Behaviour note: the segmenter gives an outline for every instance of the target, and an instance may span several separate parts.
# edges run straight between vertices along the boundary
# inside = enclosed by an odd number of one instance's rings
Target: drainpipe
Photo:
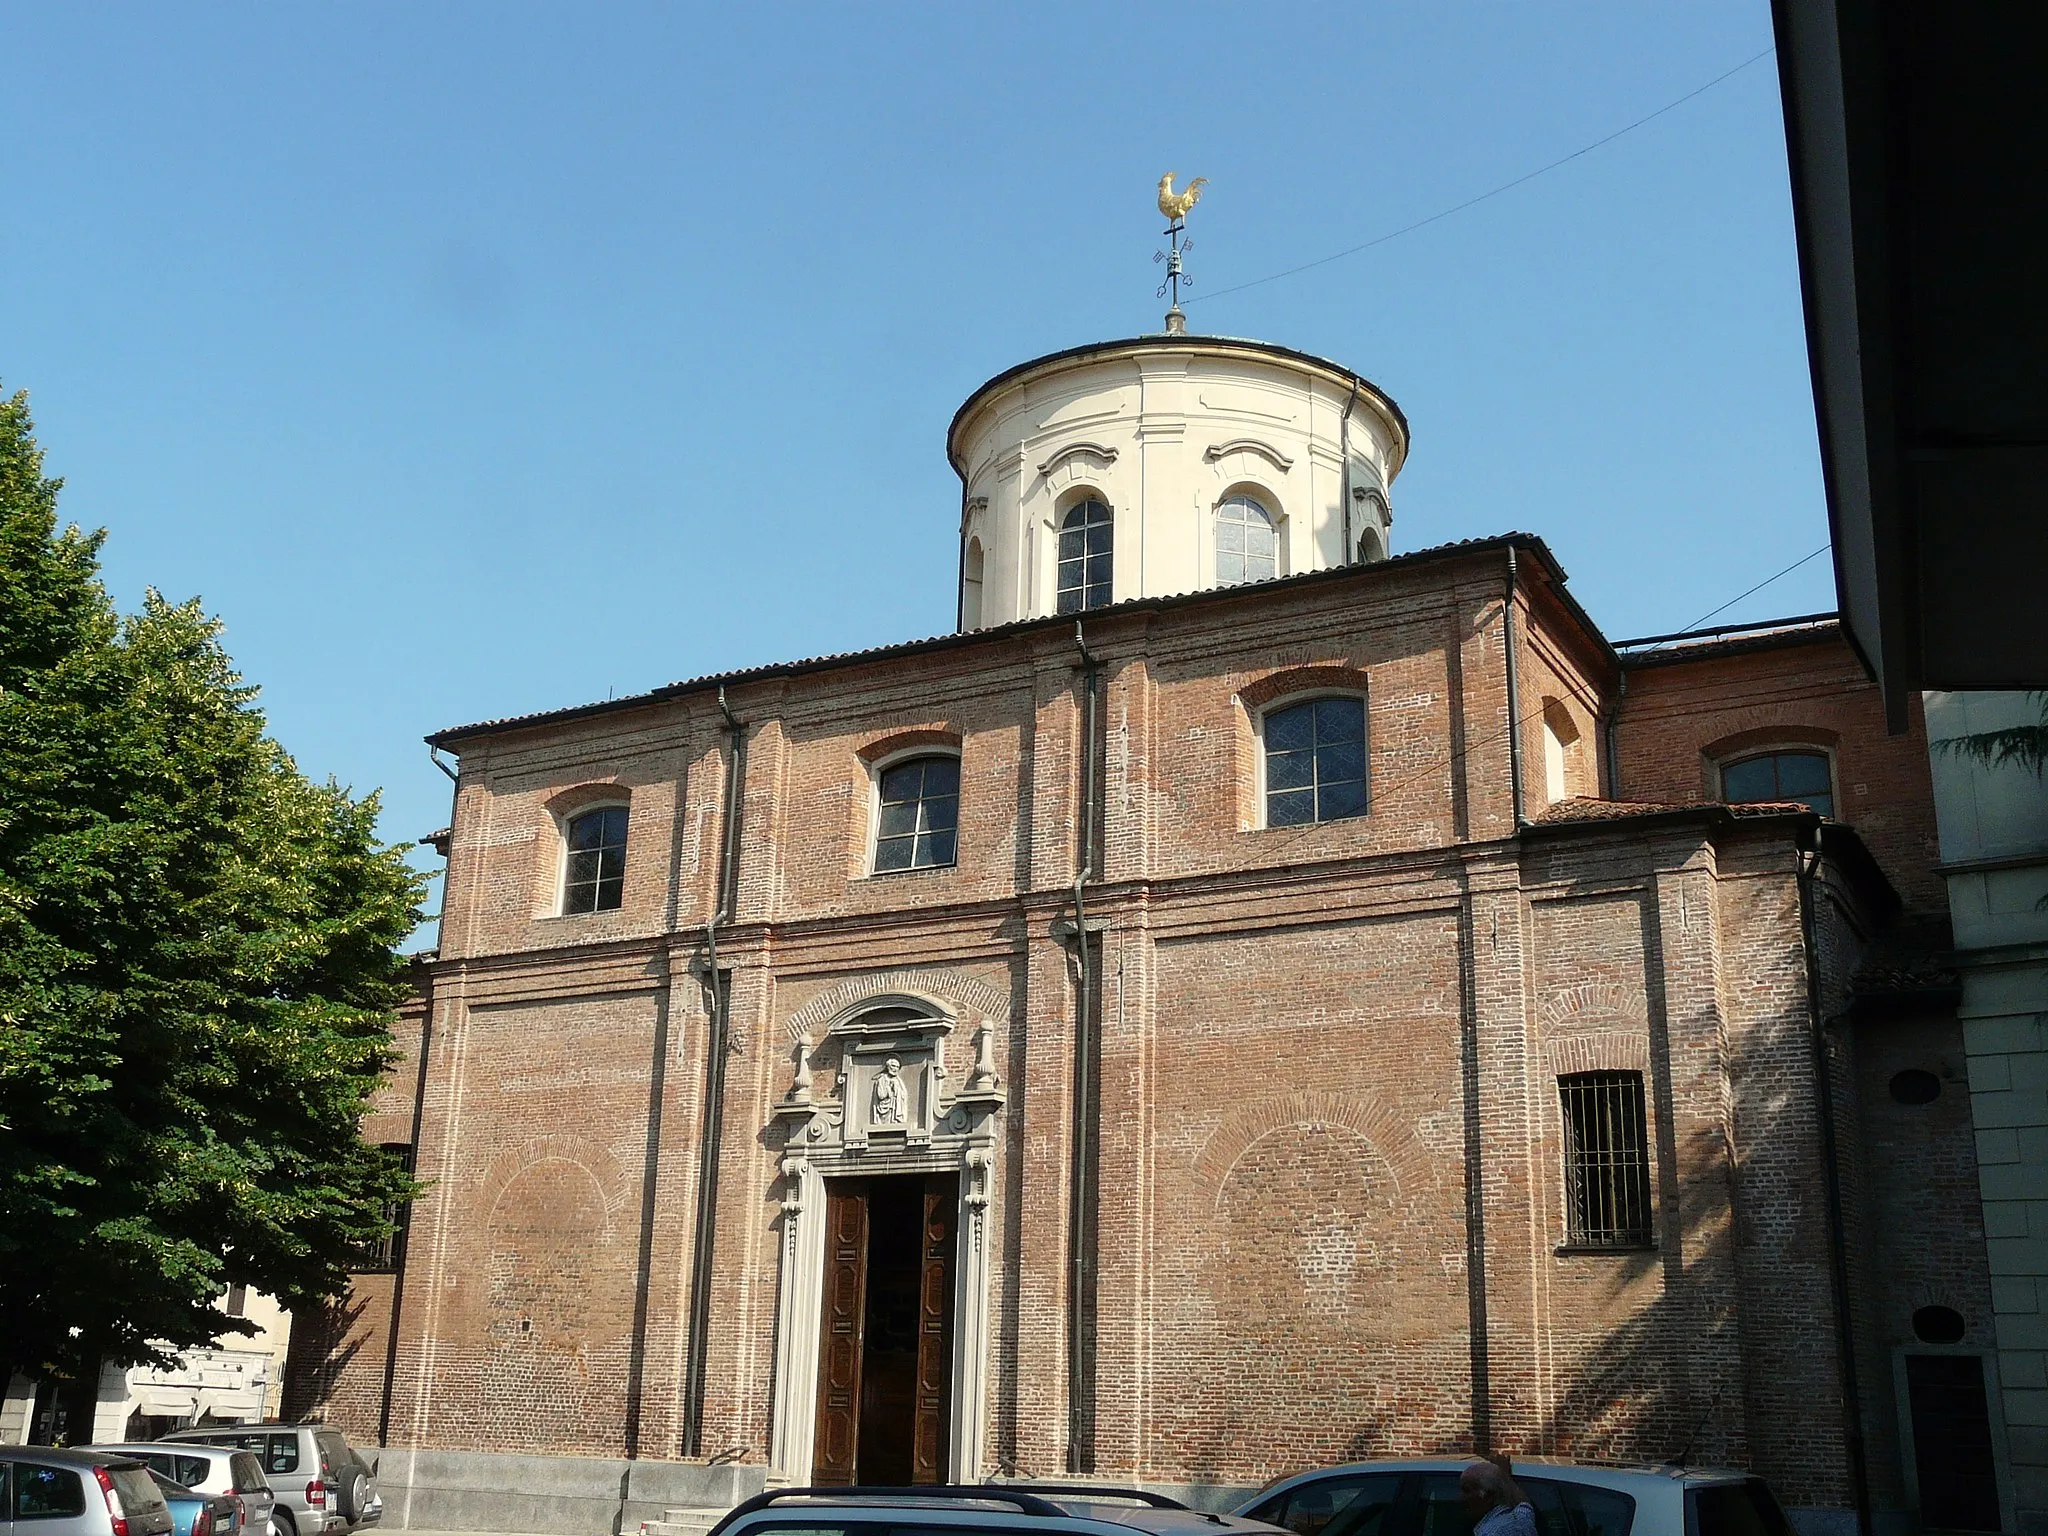
[[[1340,422],[1340,454],[1342,466],[1340,488],[1344,550],[1339,564],[1348,565],[1356,561],[1356,547],[1353,541],[1351,463],[1348,448],[1348,433],[1349,417],[1358,396],[1359,380],[1354,376]]]
[[[1076,644],[1082,660],[1084,711],[1080,778],[1082,803],[1079,867],[1072,888],[1078,970],[1075,1001],[1074,1124],[1070,1178],[1068,1381],[1068,1472],[1090,1471],[1086,1449],[1087,1414],[1084,1406],[1090,1385],[1086,1356],[1090,1343],[1090,1318],[1083,1302],[1092,1279],[1093,1257],[1089,1249],[1093,1200],[1095,1148],[1092,1117],[1094,1030],[1091,1005],[1092,964],[1083,884],[1095,875],[1095,778],[1098,660],[1087,648],[1080,620],[1076,621]]]
[[[1507,703],[1510,722],[1508,746],[1514,829],[1518,834],[1525,824],[1520,711],[1519,703],[1517,651],[1515,643],[1513,617],[1516,602],[1518,569],[1516,548],[1511,543],[1507,549],[1506,579],[1503,618]]]
[[[1622,800],[1618,735],[1620,714],[1625,704],[1627,688],[1627,673],[1625,668],[1619,671],[1617,692],[1606,722],[1605,741],[1608,772],[1608,791],[1609,799]]]
[[[1815,919],[1815,877],[1820,863],[1819,828],[1815,828],[1812,854],[1801,851],[1798,868],[1798,885],[1809,1013],[1811,1056],[1817,1100],[1818,1128],[1830,1253],[1830,1274],[1838,1361],[1844,1404],[1844,1434],[1859,1536],[1872,1536],[1873,1518],[1855,1344],[1831,1063],[1829,1058]]]
[[[693,1247],[689,1351],[687,1360],[682,1448],[684,1456],[700,1456],[706,1382],[718,1163],[720,1154],[725,1071],[729,1034],[729,989],[718,966],[717,933],[720,924],[730,924],[735,910],[746,751],[745,722],[732,714],[722,685],[716,697],[729,737],[729,766],[725,784],[724,838],[716,909],[705,927],[707,974],[711,1005],[707,1045],[705,1109],[699,1156],[698,1199]]]
[[[967,540],[968,491],[966,481],[963,475],[960,496],[960,529],[958,541],[958,565],[956,575],[956,633],[964,629],[964,569]]]

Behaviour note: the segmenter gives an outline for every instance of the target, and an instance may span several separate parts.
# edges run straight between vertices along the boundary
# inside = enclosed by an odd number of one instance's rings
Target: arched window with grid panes
[[[1364,699],[1354,695],[1332,695],[1268,711],[1263,718],[1264,777],[1266,825],[1276,827],[1332,821],[1365,814],[1368,807]]]
[[[952,754],[927,754],[885,765],[877,777],[878,815],[873,867],[876,873],[955,865],[959,819],[960,759]]]
[[[1278,574],[1278,541],[1274,516],[1259,500],[1247,494],[1231,494],[1217,506],[1214,523],[1217,584],[1230,586],[1271,579]]]
[[[1057,548],[1058,572],[1056,611],[1062,615],[1108,606],[1112,599],[1113,549],[1113,518],[1109,506],[1091,496],[1066,511],[1060,526]]]
[[[615,805],[590,809],[571,818],[567,823],[562,912],[571,915],[618,909],[622,901],[628,815],[626,806]]]

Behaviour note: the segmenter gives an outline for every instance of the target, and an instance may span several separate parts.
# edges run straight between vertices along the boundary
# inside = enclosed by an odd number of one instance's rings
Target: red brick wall
[[[1099,880],[1101,1166],[1093,1462],[1104,1472],[1163,1480],[1251,1481],[1314,1459],[1468,1447],[1478,1424],[1518,1452],[1712,1460],[1763,1466],[1797,1504],[1846,1498],[1833,1358],[1829,1291],[1794,857],[1782,825],[1712,833],[1708,823],[1549,829],[1512,842],[1499,552],[1086,620],[1102,668]],[[636,1371],[641,1455],[678,1453],[706,1062],[703,925],[716,905],[726,739],[712,699],[698,695],[465,743],[419,1156],[432,1188],[416,1214],[395,1378],[395,1444],[620,1454]],[[766,1454],[780,1258],[779,1102],[792,1072],[789,1021],[803,1007],[916,975],[929,995],[987,997],[1007,1091],[993,1188],[991,1458],[1042,1476],[1063,1468],[1074,1005],[1071,956],[1054,933],[1078,865],[1080,700],[1072,628],[1053,624],[969,646],[729,687],[729,702],[750,724],[738,905],[717,946],[733,975],[704,1448]],[[1916,814],[1912,783],[1812,663],[1777,654],[1633,672],[1622,734],[1626,795],[1697,801],[1700,743],[1827,707],[1848,781],[1895,839]],[[1648,1254],[1565,1255],[1557,1073],[1591,1065],[1643,1071],[1649,1088],[1658,1246]],[[1268,693],[1362,673],[1369,702],[1372,814],[1322,827],[1259,830],[1254,712]],[[963,820],[957,868],[869,877],[870,747],[914,730],[961,739]],[[1561,700],[1598,763],[1599,653],[1531,577],[1518,658],[1530,810],[1541,807],[1541,698]],[[552,917],[556,812],[587,792],[631,797],[626,903],[618,913]],[[1483,1282],[1487,1396],[1474,1402],[1471,1302]],[[1481,1271],[1468,1261],[1468,1201],[1482,1218]]]
[[[1746,650],[1703,645],[1701,659],[1630,665],[1619,713],[1620,799],[1685,802],[1718,794],[1713,759],[1767,745],[1810,743],[1827,748],[1834,756],[1837,817],[1855,828],[1911,910],[1946,912],[1946,882],[1933,871],[1939,857],[1924,721],[1917,697],[1912,701],[1909,731],[1887,735],[1880,696],[1837,631],[1828,625],[1800,643]]]

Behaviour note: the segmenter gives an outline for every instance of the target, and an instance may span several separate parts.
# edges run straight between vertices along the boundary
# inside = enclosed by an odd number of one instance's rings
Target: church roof
[[[946,440],[950,462],[955,438],[965,418],[990,394],[1022,376],[1063,363],[1082,360],[1096,354],[1135,349],[1182,349],[1232,352],[1273,357],[1325,371],[1369,395],[1383,407],[1399,427],[1404,460],[1413,441],[1409,422],[1396,402],[1377,385],[1342,364],[1285,346],[1252,339],[1213,335],[1159,333],[1150,335],[1089,343],[1057,351],[1013,365],[984,382],[959,407],[948,426]]]
[[[1020,619],[1004,625],[694,677],[616,699],[498,718],[446,728],[424,738],[429,744],[450,749],[465,739],[633,709],[722,686],[792,676],[963,647],[1049,627],[1066,627],[1078,619],[1087,622],[1127,613],[1242,600],[1250,596],[1367,576],[1371,573],[1516,548],[1537,557],[1550,576],[1554,593],[1610,658],[1614,656],[1603,635],[1564,585],[1566,574],[1540,536],[1515,531],[1497,535],[1461,540],[1400,555],[1367,565],[1340,566],[1281,577],[1263,582],[1170,595],[1127,599],[1086,613]]]

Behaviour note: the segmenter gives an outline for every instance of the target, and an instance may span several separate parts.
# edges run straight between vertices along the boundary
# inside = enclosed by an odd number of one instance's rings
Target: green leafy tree
[[[200,607],[149,594],[140,614],[117,615],[98,573],[100,535],[57,524],[58,481],[45,478],[24,395],[0,399],[0,1370],[89,1384],[105,1358],[126,1365],[248,1329],[214,1306],[223,1285],[245,1284],[300,1306],[341,1292],[350,1258],[388,1231],[387,1207],[415,1193],[407,1174],[357,1134],[367,1098],[391,1061],[389,1023],[407,988],[397,945],[419,920],[422,882],[375,834],[376,799],[308,781],[274,740]]]

